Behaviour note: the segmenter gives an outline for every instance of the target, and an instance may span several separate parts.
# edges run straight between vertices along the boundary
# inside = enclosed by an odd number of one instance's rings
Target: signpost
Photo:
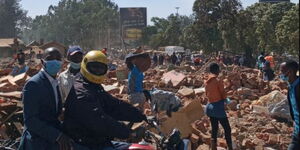
[[[147,25],[147,8],[141,7],[137,8],[120,8],[120,25],[122,36],[121,34],[122,42],[124,42],[126,44],[138,41],[142,36],[142,31]]]

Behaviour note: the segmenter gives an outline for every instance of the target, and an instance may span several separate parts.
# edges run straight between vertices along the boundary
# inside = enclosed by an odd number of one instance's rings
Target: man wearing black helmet
[[[107,65],[108,61],[107,57],[101,51],[91,51],[84,56],[82,63],[80,73],[74,84],[66,101],[64,119],[64,132],[73,139],[75,143],[74,150],[97,150],[116,149],[112,143],[111,140],[115,138],[121,139],[125,139],[137,135],[132,130],[118,121],[142,122],[140,121],[146,120],[146,116],[141,113],[140,111],[129,104],[114,97],[107,93],[101,85],[105,79],[105,75],[108,69]]]

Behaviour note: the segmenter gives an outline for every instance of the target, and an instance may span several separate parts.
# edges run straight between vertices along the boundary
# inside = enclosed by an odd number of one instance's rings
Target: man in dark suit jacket
[[[61,68],[61,55],[59,51],[55,48],[46,49],[43,57],[42,62],[43,67],[39,73],[34,76],[28,81],[24,87],[22,95],[22,99],[24,106],[24,122],[25,126],[19,150],[67,150],[71,149],[71,140],[61,132],[61,124],[58,118],[62,111],[62,104],[58,88],[58,84],[56,78],[57,74]]]

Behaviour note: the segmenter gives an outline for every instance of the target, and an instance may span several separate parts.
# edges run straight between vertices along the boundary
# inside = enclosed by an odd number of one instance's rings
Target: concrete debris
[[[276,90],[264,96],[262,96],[259,100],[255,101],[252,102],[253,105],[261,105],[259,106],[265,107],[270,115],[275,118],[282,118],[286,119],[291,120],[290,112],[288,103],[287,96],[285,95],[281,92],[277,90]],[[257,109],[258,106],[256,106]]]
[[[168,84],[170,81],[173,87],[177,87],[186,77],[184,74],[177,72],[173,70],[173,71],[168,72],[164,74],[163,75],[162,80],[166,83],[164,84]]]
[[[159,117],[166,118],[164,121],[162,121],[161,129],[164,134],[168,134],[169,133],[175,128],[179,129],[181,133],[182,137],[189,137],[189,136],[192,132],[192,128],[191,123],[195,122],[197,120],[201,119],[204,115],[204,111],[203,111],[201,103],[199,101],[193,100],[195,101],[188,101],[184,103],[184,106],[179,109],[179,111],[172,113],[172,117],[161,116]]]
[[[184,87],[181,88],[178,92],[178,94],[184,97],[189,97],[193,98],[195,96],[195,92],[194,89],[190,88],[188,88],[184,86]]]
[[[287,149],[288,145],[291,141],[291,136],[293,128],[289,121],[283,121],[279,118],[290,120],[286,97],[287,91],[287,84],[276,78],[274,81],[268,82],[263,81],[259,75],[260,70],[241,67],[240,66],[221,66],[222,70],[219,77],[224,83],[227,97],[231,99],[231,103],[227,105],[227,115],[231,124],[233,141],[236,149],[255,149],[259,150],[270,149],[277,149],[282,150]],[[145,72],[144,88],[151,91],[152,101],[157,107],[159,112],[158,116],[161,124],[161,131],[165,134],[169,134],[175,127],[180,130],[182,137],[187,138],[191,140],[193,150],[209,150],[211,142],[211,127],[209,118],[204,114],[203,107],[208,101],[205,94],[204,82],[208,77],[206,69],[210,61],[201,67],[197,66],[184,65],[180,66],[159,66],[151,68]],[[0,69],[0,110],[7,110],[7,114],[11,114],[22,117],[22,106],[20,103],[22,89],[28,79],[33,76],[40,70],[41,66],[37,65],[29,68],[27,72],[14,77],[9,75],[12,69],[6,68]],[[108,75],[109,78],[103,84],[104,89],[116,97],[128,102],[127,87],[127,83],[128,71],[124,65],[124,61],[115,60],[114,64],[117,64],[117,68],[110,71]],[[10,118],[6,120],[18,130],[13,130],[13,135],[7,133],[10,128],[3,125],[0,129],[0,140],[4,137],[8,138],[21,136],[22,126],[23,122],[19,122]],[[218,141],[218,149],[227,149],[227,144],[224,138],[224,133],[223,128],[219,128]],[[152,115],[152,106],[145,106],[145,115]],[[165,111],[176,108],[179,110],[172,113],[171,117],[167,116]]]

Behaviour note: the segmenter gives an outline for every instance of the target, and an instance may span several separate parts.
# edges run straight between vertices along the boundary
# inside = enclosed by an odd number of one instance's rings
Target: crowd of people
[[[101,86],[109,69],[108,66],[107,49],[90,51],[86,55],[80,47],[76,46],[68,50],[66,58],[69,64],[66,70],[60,74],[63,58],[58,49],[54,47],[46,49],[41,57],[42,67],[39,73],[32,77],[25,85],[22,94],[22,99],[24,106],[24,120],[25,126],[19,150],[115,150],[124,148],[127,143],[113,142],[114,138],[125,139],[138,136],[136,130],[135,132],[119,121],[139,122],[143,121],[147,122],[147,118],[143,111],[143,107],[149,98],[147,92],[143,87],[144,72],[151,67],[151,62],[156,65],[162,65],[167,60],[174,65],[179,65],[183,59],[182,55],[173,53],[170,57],[154,54],[152,58],[147,54],[139,50],[126,56],[126,64],[129,70],[128,81],[129,104],[111,95]],[[209,116],[212,128],[211,137],[211,150],[217,150],[217,139],[219,123],[223,126],[228,149],[233,150],[230,124],[227,118],[224,105],[230,103],[230,99],[227,98],[223,82],[218,77],[221,70],[218,63],[211,63],[208,69],[210,74],[208,79],[204,82],[206,95],[209,102],[206,106],[206,114]],[[294,121],[294,131],[289,150],[300,150],[300,129],[299,125],[300,121],[299,78],[296,73],[299,71],[299,64],[294,61],[285,61],[280,66],[281,73],[280,78],[289,84],[288,98],[291,115]],[[257,66],[263,73],[263,79],[270,81],[275,77],[273,70],[275,66],[274,59],[262,54],[258,57]],[[238,59],[238,64],[243,66],[245,60]],[[227,63],[226,60],[219,59],[218,62]],[[197,60],[197,64],[202,61]],[[234,59],[231,63],[235,63]]]

